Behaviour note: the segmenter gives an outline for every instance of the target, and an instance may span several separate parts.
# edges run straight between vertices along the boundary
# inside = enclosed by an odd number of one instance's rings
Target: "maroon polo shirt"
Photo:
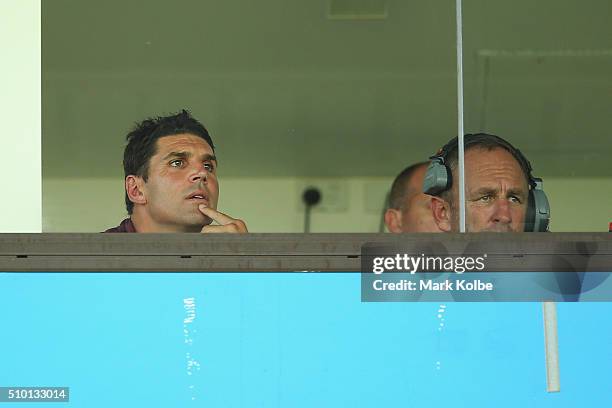
[[[106,230],[105,233],[135,233],[137,232],[130,218],[125,218],[119,225],[119,226],[112,228]]]

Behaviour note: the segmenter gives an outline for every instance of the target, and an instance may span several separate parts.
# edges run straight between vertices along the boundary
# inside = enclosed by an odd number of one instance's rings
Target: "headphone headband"
[[[465,134],[464,141],[465,150],[474,145],[495,146],[502,148],[512,154],[519,164],[527,179],[530,189],[536,188],[536,180],[532,173],[532,167],[530,163],[521,151],[499,136],[483,133]],[[455,137],[441,148],[435,155],[430,157],[431,160],[438,160],[442,164],[447,165],[449,156],[456,150],[458,150],[458,137]]]

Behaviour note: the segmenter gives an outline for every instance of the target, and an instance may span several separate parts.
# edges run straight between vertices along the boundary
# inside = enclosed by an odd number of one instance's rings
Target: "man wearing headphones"
[[[550,217],[550,210],[546,196],[542,189],[542,181],[532,176],[530,164],[520,151],[505,140],[497,136],[481,133],[464,136],[465,150],[465,174],[466,228],[467,232],[500,232],[547,231]],[[434,156],[426,174],[423,187],[425,193],[432,195],[432,214],[439,228],[446,232],[459,232],[458,165],[458,141],[455,137]]]

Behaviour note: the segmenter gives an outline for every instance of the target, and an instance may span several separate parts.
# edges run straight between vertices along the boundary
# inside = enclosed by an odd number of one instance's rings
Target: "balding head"
[[[389,231],[394,233],[409,232],[441,232],[433,217],[431,207],[431,197],[422,193],[422,189],[424,176],[429,163],[425,162],[421,162],[412,165],[403,170],[396,178],[393,182],[389,199],[389,207],[385,213],[385,223]]]

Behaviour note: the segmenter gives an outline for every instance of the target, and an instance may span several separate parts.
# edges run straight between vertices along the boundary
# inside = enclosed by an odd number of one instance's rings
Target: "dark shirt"
[[[137,232],[130,218],[126,218],[121,222],[119,226],[112,228],[106,230],[105,233],[135,233]]]

